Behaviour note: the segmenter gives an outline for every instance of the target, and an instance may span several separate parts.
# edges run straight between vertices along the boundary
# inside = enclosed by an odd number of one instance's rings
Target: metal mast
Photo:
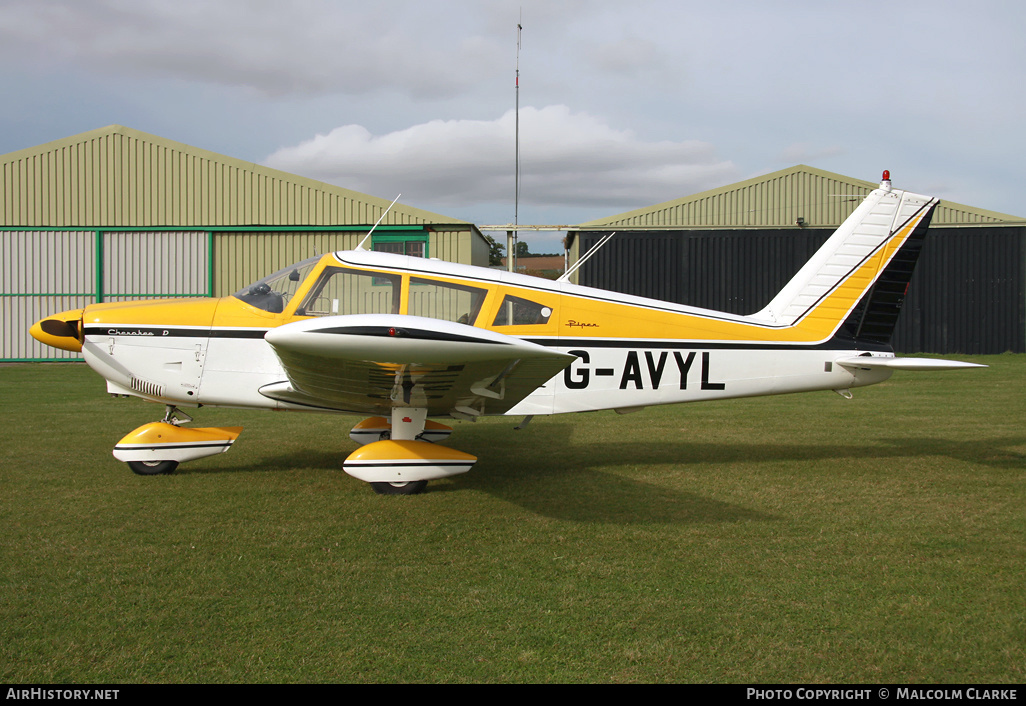
[[[518,219],[520,184],[520,151],[519,128],[519,58],[521,43],[522,24],[518,21],[517,28],[516,70],[515,91],[515,192],[514,217],[514,230],[507,232],[507,271],[515,271],[515,251],[518,238]]]

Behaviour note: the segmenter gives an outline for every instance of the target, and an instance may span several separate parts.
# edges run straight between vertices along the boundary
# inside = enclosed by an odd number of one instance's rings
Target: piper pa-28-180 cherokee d
[[[345,471],[382,493],[407,494],[422,491],[428,481],[468,471],[477,458],[439,444],[453,429],[428,417],[474,419],[483,415],[538,415],[613,409],[623,412],[654,405],[820,390],[848,391],[886,380],[895,369],[928,370],[978,367],[968,363],[895,357],[888,342],[937,200],[892,188],[886,171],[882,182],[761,312],[741,316],[609,292],[570,283],[432,260],[363,250],[336,252],[295,264],[226,298],[98,304],[48,317],[32,326],[32,336],[52,346],[81,352],[89,366],[107,380],[108,392],[166,404],[165,420],[141,426],[115,445],[114,455],[140,474],[170,473],[179,463],[228,450],[242,428],[192,428],[180,407],[220,406],[370,414],[350,435],[362,445],[342,463]]]

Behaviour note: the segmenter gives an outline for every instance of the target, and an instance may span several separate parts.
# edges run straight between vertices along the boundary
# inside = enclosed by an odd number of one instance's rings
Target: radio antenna
[[[578,269],[589,259],[617,233],[614,231],[604,236],[582,257],[562,274],[556,281],[569,281],[570,276]]]
[[[374,225],[368,232],[355,249],[358,250],[364,250],[363,246],[388,212],[401,196],[401,192],[385,210]]]
[[[519,58],[521,46],[521,42],[522,24],[518,22],[517,29],[516,75],[515,85],[516,91],[516,146],[515,205],[514,224],[518,226],[518,215],[520,184],[520,150],[519,127]]]
[[[520,149],[519,126],[519,59],[521,44],[522,22],[522,11],[517,26],[516,70],[515,91],[515,191],[514,214],[514,228],[507,244],[507,270],[515,271],[516,244],[518,240],[518,220],[520,185]]]

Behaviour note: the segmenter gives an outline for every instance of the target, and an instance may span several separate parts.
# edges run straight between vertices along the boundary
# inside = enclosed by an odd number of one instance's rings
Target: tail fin
[[[933,212],[939,201],[933,198],[891,188],[889,176],[885,171],[884,180],[844,222],[818,251],[767,306],[753,317],[785,326],[815,325],[817,329],[833,331],[832,335],[860,344],[884,345],[889,342]]]

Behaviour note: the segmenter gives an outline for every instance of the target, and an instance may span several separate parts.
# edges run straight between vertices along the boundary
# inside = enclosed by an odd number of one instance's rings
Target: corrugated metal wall
[[[32,324],[50,314],[84,307],[94,302],[155,298],[202,296],[226,296],[271,273],[312,256],[355,247],[367,235],[367,227],[358,230],[218,231],[196,230],[126,231],[76,230],[0,230],[0,313],[0,360],[36,360],[79,359],[80,355],[47,347],[33,340],[28,333]],[[381,226],[374,234],[403,235],[429,239],[428,255],[460,262],[471,262],[474,241],[484,241],[466,229],[427,231],[422,227]],[[476,255],[484,260],[472,264],[487,265],[486,249]]]
[[[0,326],[0,360],[34,360],[79,359],[79,354],[50,348],[32,339],[27,332],[32,324],[50,314],[84,307],[95,302],[168,297],[209,296],[209,234],[204,232],[114,232],[78,230],[74,231],[0,231],[0,287],[3,317]]]
[[[166,296],[208,296],[210,292],[209,267],[209,235],[205,232],[170,231],[166,232],[131,232],[104,232],[103,251],[104,301],[119,301]]]
[[[214,296],[227,296],[267,275],[308,258],[334,251],[354,248],[367,232],[341,231],[324,231],[320,232],[234,232],[218,233],[214,240]]]
[[[892,344],[896,350],[946,353],[986,354],[1010,351],[1018,353],[1026,352],[1026,228],[930,228],[895,331]]]
[[[489,262],[489,250],[487,242],[481,237],[474,236],[468,229],[464,230],[442,229],[438,228],[431,231],[429,241],[429,256],[451,262],[468,263],[478,266],[487,267]]]
[[[620,233],[583,266],[579,274],[580,284],[742,315],[760,311],[834,231],[825,229],[701,230]],[[1007,226],[978,228],[931,228],[892,339],[895,351],[976,354],[1026,351],[1026,227]],[[586,252],[604,233],[580,233],[581,251]]]
[[[226,296],[277,270],[316,255],[355,248],[367,234],[366,230],[341,230],[335,231],[244,231],[216,233],[214,237],[214,296]],[[394,236],[408,233],[413,236],[428,236],[427,256],[453,262],[487,266],[488,258],[487,245],[483,239],[473,235],[470,230],[433,230],[426,232],[418,227],[407,230],[394,226],[376,230],[374,234]],[[479,241],[481,248],[472,247]]]
[[[2,307],[0,322],[0,358],[7,360],[30,359],[79,359],[78,354],[51,348],[32,339],[27,333],[31,325],[48,314],[82,307],[96,301],[97,283],[96,255],[98,238],[96,232],[82,231],[0,231],[0,288]]]
[[[579,280],[581,284],[645,297],[738,314],[750,314],[762,308],[832,232],[823,229],[745,231],[703,230],[620,233],[582,267]],[[591,248],[603,233],[582,233],[582,252]]]

